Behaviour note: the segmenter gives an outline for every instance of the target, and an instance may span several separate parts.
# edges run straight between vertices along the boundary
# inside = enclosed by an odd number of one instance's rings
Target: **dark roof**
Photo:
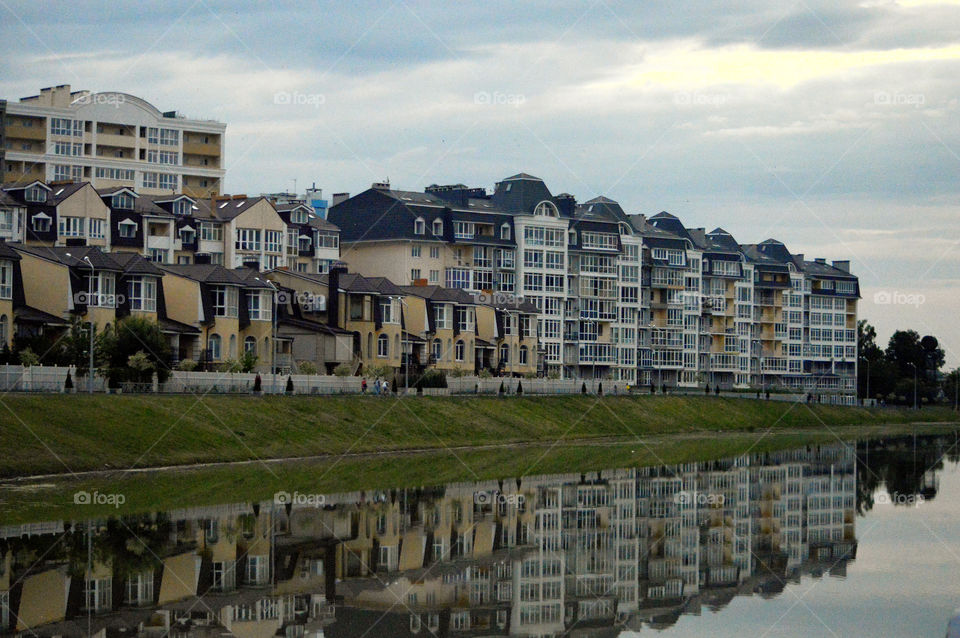
[[[200,334],[200,329],[199,328],[167,318],[159,318],[159,325],[162,332],[181,334]]]
[[[352,332],[335,326],[331,326],[326,323],[308,320],[281,314],[277,320],[278,326],[287,325],[313,331],[319,333],[337,335],[352,335]]]
[[[828,264],[815,261],[803,261],[802,268],[805,273],[817,276],[823,276],[831,278],[857,279],[857,276]]]
[[[445,302],[449,302],[461,304],[477,304],[477,298],[461,289],[447,288],[435,285],[429,285],[427,286],[401,286],[400,289],[406,294],[421,297],[432,301]]]
[[[63,318],[29,306],[21,306],[15,310],[15,322],[32,323],[54,326],[66,326],[70,323]]]
[[[137,253],[129,252],[115,252],[110,254],[110,258],[120,265],[125,274],[137,274],[158,276],[162,276],[163,272],[152,262]]]
[[[95,270],[105,270],[119,272],[124,269],[117,261],[113,260],[111,254],[105,253],[98,247],[88,246],[59,246],[55,247],[43,246],[29,246],[17,243],[9,245],[20,252],[30,254],[45,259],[57,262],[70,267],[75,267],[86,269],[90,268],[85,258],[89,259]]]
[[[86,182],[74,182],[72,183],[50,184],[51,194],[48,200],[49,204],[58,205],[90,183]]]
[[[273,206],[269,199],[261,196],[253,197],[239,198],[233,199],[201,200],[196,203],[197,210],[194,211],[194,217],[206,220],[214,220],[227,221],[231,220],[262,201],[267,202],[272,208]]]
[[[215,264],[158,264],[160,270],[176,275],[204,283],[245,286],[245,280],[237,274],[221,265]]]
[[[598,196],[578,206],[575,211],[575,218],[580,219],[593,219],[602,221],[629,222],[628,217],[619,203],[603,196]]]
[[[0,259],[17,260],[21,260],[21,255],[11,248],[4,239],[0,239]]]
[[[329,221],[318,216],[313,216],[308,219],[308,225],[322,231],[340,231],[339,227]]]
[[[546,201],[554,202],[554,198],[542,179],[525,173],[518,174],[508,177],[497,183],[491,199],[492,204],[502,210],[514,213],[532,213],[539,202]]]

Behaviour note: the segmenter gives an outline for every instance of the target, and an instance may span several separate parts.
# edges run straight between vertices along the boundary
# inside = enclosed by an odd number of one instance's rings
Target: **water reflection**
[[[296,503],[228,504],[105,520],[47,522],[0,528],[0,624],[4,632],[38,636],[198,636],[232,634],[242,638],[454,635],[603,636],[673,625],[682,614],[721,609],[737,596],[774,597],[805,575],[843,577],[857,550],[855,516],[872,508],[877,488],[935,498],[938,462],[946,451],[956,461],[952,440],[926,436],[860,444],[856,449],[840,444],[679,466],[531,477],[421,489],[373,491],[283,499]]]

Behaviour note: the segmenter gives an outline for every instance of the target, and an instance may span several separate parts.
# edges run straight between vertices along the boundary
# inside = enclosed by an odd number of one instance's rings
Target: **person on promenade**
[[[383,395],[385,396],[389,395],[390,390],[390,386],[389,382],[385,378],[382,383],[383,385]]]
[[[361,383],[361,390],[362,394],[366,394],[367,390],[367,379],[363,376]]]
[[[381,391],[381,386],[379,377],[377,377],[374,381],[374,393],[379,396]]]

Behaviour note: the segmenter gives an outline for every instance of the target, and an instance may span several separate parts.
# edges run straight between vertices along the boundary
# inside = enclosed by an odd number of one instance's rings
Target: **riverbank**
[[[940,434],[956,437],[958,431],[952,426],[922,425],[871,425],[757,432],[723,432],[650,435],[634,440],[611,439],[523,444],[485,448],[395,452],[301,459],[296,461],[254,462],[122,472],[102,472],[86,475],[0,480],[0,510],[4,524],[14,524],[135,514],[230,503],[271,502],[277,492],[330,495],[364,490],[410,488],[491,480],[511,480],[515,477],[574,473],[698,462],[821,444],[913,434]],[[102,503],[79,504],[74,501],[77,494],[102,494]]]
[[[373,397],[250,397],[119,395],[5,395],[0,401],[0,478],[30,475],[265,459],[519,443],[583,442],[598,438],[726,432],[758,433],[782,430],[823,430],[844,426],[957,422],[956,414],[940,407],[915,411],[785,403],[752,399],[656,396],[624,397],[569,396],[520,398],[472,397],[381,398]]]

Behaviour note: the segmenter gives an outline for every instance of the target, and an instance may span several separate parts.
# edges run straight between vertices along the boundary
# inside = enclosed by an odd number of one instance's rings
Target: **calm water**
[[[228,495],[212,495],[210,506],[96,521],[41,521],[28,525],[0,527],[0,621],[4,634],[31,636],[221,636],[228,632],[241,638],[373,636],[638,636],[941,636],[960,601],[960,480],[954,436],[889,439],[849,446],[839,444],[672,467],[636,468],[422,488],[331,494],[282,493],[267,503],[231,503]]]

